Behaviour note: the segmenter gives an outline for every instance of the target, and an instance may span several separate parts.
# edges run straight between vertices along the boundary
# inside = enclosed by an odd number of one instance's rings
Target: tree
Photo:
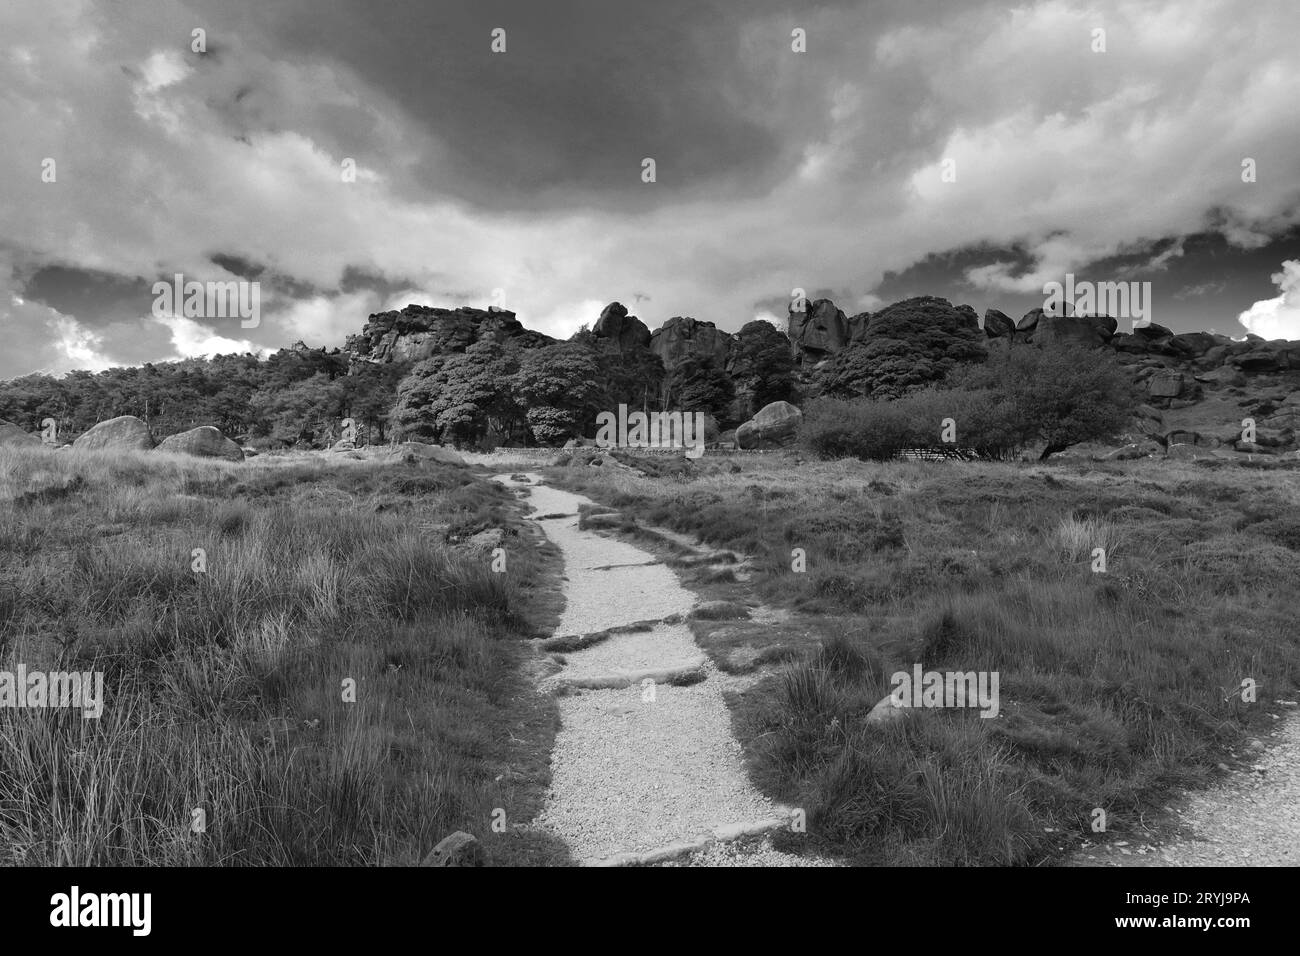
[[[1043,442],[1042,459],[1081,442],[1106,439],[1125,427],[1139,401],[1138,390],[1112,354],[1104,350],[1054,344],[1046,347],[1015,346],[995,352],[983,366],[970,366],[953,375],[950,383],[956,390],[983,391],[1004,405],[1004,427],[1022,446]]]
[[[711,357],[691,355],[674,365],[664,380],[663,408],[669,410],[679,410],[690,414],[702,412],[718,419],[729,419],[728,407],[734,396],[734,386],[724,370],[716,365]]]
[[[408,437],[461,445],[481,443],[490,431],[508,435],[518,429],[522,414],[513,396],[512,381],[520,365],[517,351],[487,338],[467,348],[466,352],[437,355],[417,364],[399,385],[393,415],[399,433]]]
[[[533,437],[541,444],[556,444],[594,429],[596,416],[608,403],[608,395],[601,386],[601,369],[596,354],[589,348],[578,343],[562,342],[526,352],[520,361],[520,367],[514,378],[519,404],[527,409],[526,418]]]
[[[346,409],[346,400],[342,384],[319,372],[286,388],[263,386],[253,397],[251,403],[257,423],[255,433],[285,444],[307,443],[327,444],[338,431]]]
[[[918,297],[890,305],[870,317],[863,338],[838,352],[820,375],[823,395],[847,398],[862,396],[893,398],[942,380],[962,363],[983,361],[987,352],[977,318],[969,307],[953,307],[947,300],[934,297]]]
[[[1081,442],[1105,438],[1124,427],[1139,397],[1119,364],[1107,352],[1065,346],[1046,349],[1023,345],[995,355],[986,365],[961,368],[946,384],[918,389],[896,399],[876,398],[839,399],[823,396],[805,407],[800,440],[821,457],[855,457],[878,460],[890,459],[905,449],[923,449],[950,457],[1008,458],[1029,445],[1042,443],[1041,459]],[[944,436],[944,422],[950,422],[955,434],[950,442]]]

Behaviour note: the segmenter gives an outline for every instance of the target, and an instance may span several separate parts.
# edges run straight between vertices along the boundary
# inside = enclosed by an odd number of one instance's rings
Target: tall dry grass
[[[521,612],[540,569],[539,558],[521,538],[511,548],[510,574],[493,574],[485,557],[449,546],[448,538],[512,522],[507,494],[459,469],[439,465],[219,464],[154,455],[54,453],[0,451],[0,487],[9,502],[0,509],[0,670],[21,661],[31,668],[104,671],[107,707],[98,721],[60,710],[0,709],[0,854],[6,862],[45,865],[362,865],[417,862],[437,840],[456,828],[475,832],[497,858],[563,859],[563,850],[535,835],[492,834],[491,811],[504,807],[511,822],[525,822],[541,802],[553,712],[519,677],[520,639],[533,633]],[[206,572],[192,570],[196,548],[206,553]],[[513,742],[507,728],[531,727]]]
[[[944,865],[1026,864],[1049,860],[1091,838],[1094,808],[1106,809],[1112,833],[1135,832],[1145,812],[1164,803],[1173,789],[1205,783],[1246,734],[1266,732],[1300,684],[1300,614],[1294,602],[1300,573],[1300,486],[1293,473],[1206,469],[1166,462],[1095,466],[1022,466],[1013,464],[800,462],[796,453],[755,458],[704,459],[686,484],[593,469],[551,469],[547,476],[643,522],[668,527],[754,557],[754,579],[720,598],[759,598],[792,614],[787,623],[767,628],[701,627],[699,638],[724,667],[747,633],[761,660],[797,659],[771,670],[739,698],[734,711],[755,781],[769,794],[808,811],[810,833],[828,850],[870,863]],[[988,720],[971,710],[916,710],[900,725],[882,729],[867,725],[866,715],[891,689],[889,677],[920,662],[926,670],[998,672],[1002,713]],[[1238,692],[1245,677],[1259,682],[1258,702],[1246,703]],[[1106,549],[1106,572],[1094,573],[1093,549]],[[806,572],[792,571],[793,548],[806,552]]]

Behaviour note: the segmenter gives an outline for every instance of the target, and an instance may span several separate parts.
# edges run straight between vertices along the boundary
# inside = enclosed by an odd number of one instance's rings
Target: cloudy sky
[[[1151,282],[1154,321],[1178,329],[1300,338],[1300,6],[1295,0],[995,3],[729,0],[187,0],[5,0],[0,9],[0,342],[0,378],[306,343],[335,347],[372,312],[407,304],[506,306],[530,326],[563,337],[619,299],[653,328],[673,315],[692,315],[731,330],[756,317],[782,321],[793,289],[831,298],[850,314],[918,293],[1018,314],[1043,302],[1043,283],[1064,278]],[[261,324],[155,314],[152,283],[179,273],[196,282],[254,278],[261,284]],[[655,182],[643,182],[644,159],[654,159]]]

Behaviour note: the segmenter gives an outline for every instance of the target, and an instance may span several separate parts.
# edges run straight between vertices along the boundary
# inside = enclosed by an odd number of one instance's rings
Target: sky
[[[372,313],[409,304],[509,308],[529,327],[565,338],[617,299],[652,327],[684,314],[733,330],[758,317],[783,325],[792,296],[830,297],[849,315],[922,293],[1018,315],[1042,304],[1050,280],[1150,282],[1151,320],[1176,330],[1300,339],[1300,5],[1293,0],[996,3],[730,0],[440,0],[4,0],[0,23],[0,378],[306,345],[336,347]],[[154,283],[181,274],[187,282],[257,281],[262,309],[255,329],[233,317],[176,315],[155,305]]]

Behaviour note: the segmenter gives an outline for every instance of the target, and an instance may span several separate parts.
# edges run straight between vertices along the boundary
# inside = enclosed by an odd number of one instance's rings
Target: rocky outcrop
[[[1117,329],[1116,319],[1105,316],[1056,315],[1045,313],[1043,309],[1037,308],[1027,313],[1018,321],[1013,323],[1004,313],[991,309],[986,311],[984,326],[985,335],[989,339],[1044,346],[1059,346],[1100,347],[1109,344]]]
[[[803,412],[788,402],[781,401],[768,404],[736,430],[735,438],[736,446],[741,449],[766,449],[786,447],[795,443]]]
[[[601,345],[619,353],[625,353],[639,348],[644,349],[649,347],[651,339],[650,330],[638,317],[629,315],[626,308],[621,303],[613,302],[605,307],[592,330]]]
[[[515,313],[493,307],[486,310],[464,307],[453,310],[408,304],[403,310],[372,314],[360,333],[347,338],[345,348],[354,362],[386,363],[404,361],[419,361],[437,354],[463,352],[475,343],[489,338],[503,344],[512,343],[527,349],[553,344],[556,340],[539,332],[526,329],[515,317]]]
[[[0,420],[0,447],[28,447],[41,445],[42,441],[39,436],[28,433],[18,426],[5,420]]]
[[[755,320],[745,324],[736,334],[725,370],[733,385],[735,395],[728,412],[732,421],[741,421],[750,416],[764,397],[771,399],[791,393],[777,390],[779,382],[792,380],[796,362],[791,356],[787,337],[769,321]]]
[[[73,449],[86,451],[111,450],[151,450],[155,443],[146,423],[137,417],[127,415],[118,417],[96,424],[73,442]]]
[[[1245,443],[1267,449],[1291,450],[1300,427],[1300,400],[1282,407],[1283,400],[1300,390],[1300,342],[1268,341],[1251,334],[1240,340],[1207,332],[1176,332],[1154,322],[1120,331],[1116,320],[1107,316],[1055,315],[1036,307],[1017,320],[996,309],[988,308],[981,323],[974,309],[927,295],[897,302],[874,312],[848,316],[828,298],[812,300],[802,312],[791,312],[788,333],[767,323],[751,322],[735,334],[719,330],[713,322],[678,315],[652,332],[619,301],[605,306],[585,342],[603,353],[602,366],[636,382],[661,364],[670,371],[689,359],[707,360],[729,378],[734,397],[722,413],[728,425],[743,419],[755,408],[776,398],[814,396],[829,382],[850,392],[865,383],[873,394],[888,396],[919,385],[910,369],[926,370],[926,380],[939,380],[954,363],[980,360],[992,349],[1078,346],[1109,349],[1138,387],[1153,417],[1138,416],[1118,439],[1129,455],[1151,453],[1147,442],[1160,440],[1162,448],[1196,443],[1157,438],[1166,429],[1160,413],[1171,414],[1169,425],[1188,425],[1211,437],[1226,455],[1243,438],[1219,439],[1219,431],[1235,425],[1232,404],[1243,398],[1240,416],[1252,415],[1269,439]],[[511,312],[498,309],[441,309],[412,305],[400,311],[374,314],[361,333],[347,339],[353,362],[413,361],[444,352],[460,352],[485,339],[535,348],[556,341],[525,329]],[[760,412],[736,430],[738,447],[777,447],[786,441],[781,422],[763,424]],[[835,363],[836,354],[868,342],[871,352],[854,353]],[[792,383],[785,392],[758,387],[775,379]],[[1247,405],[1245,398],[1271,394],[1271,402]]]
[[[650,335],[649,349],[660,358],[666,369],[670,369],[686,359],[692,357],[711,360],[717,368],[724,369],[730,354],[733,342],[733,335],[717,329],[714,323],[681,316],[671,318]]]
[[[849,319],[831,300],[823,298],[805,304],[805,309],[800,312],[790,310],[789,315],[789,336],[798,361],[802,364],[810,366],[833,355],[851,342],[853,330],[859,326],[865,326],[864,315]]]
[[[213,426],[201,426],[167,437],[158,444],[156,451],[176,453],[197,457],[218,459],[235,462],[242,462],[245,457],[242,449]]]

